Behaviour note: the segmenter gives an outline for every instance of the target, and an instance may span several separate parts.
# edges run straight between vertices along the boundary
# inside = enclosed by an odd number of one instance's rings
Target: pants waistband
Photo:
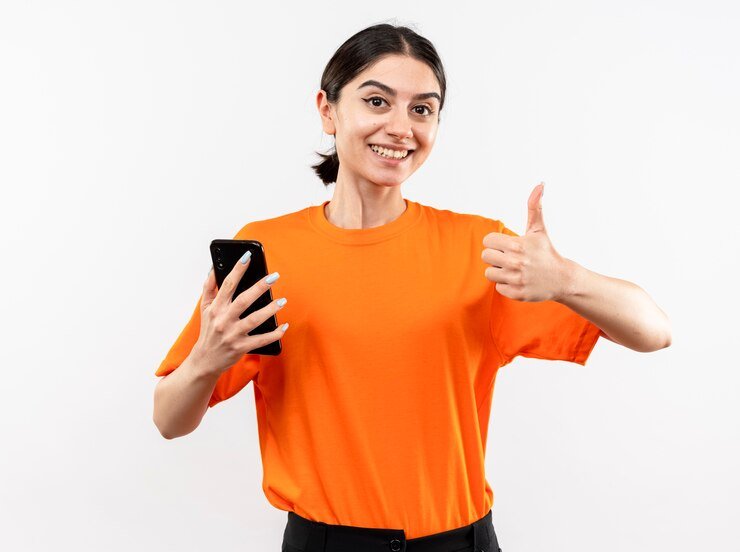
[[[492,522],[492,512],[490,509],[487,514],[472,524],[459,528],[412,539],[406,539],[403,529],[372,528],[330,524],[309,520],[291,511],[288,512],[288,519],[283,538],[282,552],[447,552],[454,550],[477,552],[501,552]]]

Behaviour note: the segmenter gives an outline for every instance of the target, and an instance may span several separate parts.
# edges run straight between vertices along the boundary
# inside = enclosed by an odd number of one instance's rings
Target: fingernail
[[[244,253],[240,260],[240,261],[242,264],[246,264],[247,260],[251,257],[251,251],[248,250],[248,251]]]
[[[271,284],[275,282],[279,277],[279,273],[277,272],[275,272],[271,274],[271,275],[267,277],[265,281],[267,284]]]

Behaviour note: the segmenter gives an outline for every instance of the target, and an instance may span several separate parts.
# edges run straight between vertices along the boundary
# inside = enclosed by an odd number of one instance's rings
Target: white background
[[[5,550],[201,551],[279,550],[287,515],[264,498],[252,384],[208,413],[195,433],[169,441],[161,437],[152,421],[155,370],[192,312],[210,265],[208,245],[213,238],[230,238],[245,224],[318,204],[332,196],[308,166],[333,144],[322,132],[315,102],[322,70],[337,47],[356,31],[381,21],[409,25],[434,43],[445,65],[449,84],[437,142],[430,158],[402,187],[402,195],[423,204],[502,220],[518,233],[525,231],[527,197],[540,180],[545,181],[544,216],[552,241],[561,254],[596,272],[634,282],[644,288],[672,320],[673,346],[646,355],[600,339],[586,365],[518,358],[498,374],[489,433],[486,475],[496,494],[492,520],[506,552],[577,551],[736,550],[740,487],[740,371],[734,348],[738,341],[738,186],[740,182],[740,9],[732,1],[636,1],[327,3],[149,2],[3,2],[0,13],[0,156],[3,317],[0,482],[0,528]]]

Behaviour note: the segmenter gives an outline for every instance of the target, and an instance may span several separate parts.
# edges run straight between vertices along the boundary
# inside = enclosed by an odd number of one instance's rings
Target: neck
[[[360,229],[377,227],[387,224],[400,216],[407,208],[399,186],[382,186],[372,183],[367,183],[363,185],[346,185],[344,180],[338,177],[335,190],[331,200],[324,208],[324,212],[328,221],[335,226],[346,229]]]

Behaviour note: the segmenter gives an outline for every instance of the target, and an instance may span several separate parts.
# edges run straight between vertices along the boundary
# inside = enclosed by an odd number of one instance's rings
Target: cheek
[[[416,153],[421,154],[417,157],[424,158],[429,155],[430,152],[433,145],[433,141],[428,139],[426,136],[422,137],[417,136],[417,141],[418,139],[419,146]]]
[[[421,135],[424,143],[427,147],[431,147],[435,141],[437,129],[436,127],[429,129]]]
[[[357,127],[360,131],[360,132],[366,135],[375,133],[382,124],[374,118],[372,119],[359,119]]]
[[[377,132],[380,125],[379,121],[361,117],[357,117],[352,120],[350,125],[345,126],[349,138],[350,135],[354,147],[356,146],[361,147],[368,138]]]

